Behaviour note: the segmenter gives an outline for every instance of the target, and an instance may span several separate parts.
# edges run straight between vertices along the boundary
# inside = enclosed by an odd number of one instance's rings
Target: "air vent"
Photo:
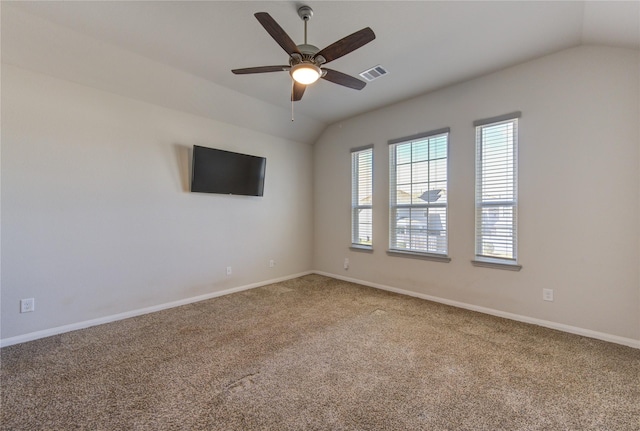
[[[372,81],[381,77],[389,73],[385,68],[380,65],[371,68],[360,73],[359,75],[368,81]]]

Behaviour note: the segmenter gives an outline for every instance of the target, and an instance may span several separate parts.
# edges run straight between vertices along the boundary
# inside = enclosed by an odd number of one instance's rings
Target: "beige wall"
[[[2,69],[2,211],[1,338],[5,339],[100,318],[283,277],[312,270],[312,146],[116,95],[3,64]],[[189,193],[190,148],[196,144],[267,157],[265,192],[262,198]],[[19,314],[19,299],[33,297],[36,301],[36,312]],[[225,276],[226,266],[233,266],[233,276]],[[269,259],[277,261],[274,269],[268,266]]]
[[[1,336],[3,340],[276,279],[312,269],[425,296],[640,341],[639,225],[640,59],[637,51],[581,46],[329,126],[314,147],[299,142],[72,83],[7,64],[2,65],[1,276]],[[450,264],[387,256],[388,140],[442,127],[451,127],[450,160]],[[520,273],[472,267],[474,222],[474,120],[519,110],[523,112],[520,127]],[[267,156],[267,180],[264,199],[188,193],[189,147],[196,144]],[[349,148],[375,144],[374,254],[349,252],[350,177]],[[36,297],[36,313],[18,314],[19,298]],[[542,288],[554,288],[555,302],[542,302]],[[341,267],[346,256],[352,261],[348,272]],[[234,268],[231,278],[223,274],[226,265]],[[268,268],[268,259],[276,259],[276,268]]]
[[[640,340],[639,220],[639,101],[640,61],[638,51],[598,47],[579,47],[545,57],[335,124],[326,130],[314,147],[315,180],[314,185],[315,221],[314,269],[328,273],[456,302],[629,339]],[[444,263],[389,256],[385,253],[388,246],[388,140],[450,126],[449,183],[449,250],[452,262]],[[521,110],[519,158],[519,259],[524,268],[519,272],[473,267],[470,262],[474,252],[474,120],[504,114]],[[374,253],[350,252],[350,148],[374,143]],[[554,289],[555,302],[542,302],[542,288]],[[350,269],[343,270],[344,257],[350,258]]]

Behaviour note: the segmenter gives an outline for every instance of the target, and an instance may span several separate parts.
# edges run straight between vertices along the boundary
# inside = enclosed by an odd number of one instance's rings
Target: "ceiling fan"
[[[367,27],[341,39],[321,50],[313,45],[307,44],[307,24],[313,15],[313,10],[308,6],[303,6],[298,9],[298,14],[304,22],[304,44],[296,45],[288,35],[268,13],[264,12],[254,13],[255,17],[276,42],[289,54],[289,65],[262,66],[231,70],[235,74],[248,74],[287,71],[291,74],[293,84],[291,98],[292,102],[301,100],[307,86],[321,78],[339,85],[358,90],[364,88],[366,83],[356,78],[338,71],[324,67],[324,65],[345,55],[359,48],[375,39],[375,35],[371,28]]]

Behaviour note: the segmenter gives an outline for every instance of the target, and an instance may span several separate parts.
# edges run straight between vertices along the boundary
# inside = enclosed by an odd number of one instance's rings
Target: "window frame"
[[[389,240],[387,254],[391,256],[416,258],[441,262],[450,262],[449,251],[449,231],[448,224],[449,212],[448,208],[449,180],[449,164],[450,128],[446,127],[410,136],[388,141],[389,150]],[[425,203],[415,204],[411,202],[407,204],[398,204],[396,195],[398,179],[397,170],[398,165],[396,148],[401,145],[408,144],[412,145],[417,142],[437,138],[446,135],[445,174],[444,182],[447,198],[444,202],[438,203],[425,201]],[[406,248],[398,247],[397,235],[398,227],[397,213],[399,209],[409,210],[410,215],[413,209],[423,209],[427,212],[432,208],[444,208],[444,220],[440,219],[445,229],[436,229],[440,232],[444,232],[444,246],[445,252],[441,253],[436,250],[421,250],[410,247]],[[433,157],[429,154],[425,160],[414,161],[412,153],[410,163],[412,173],[414,163],[432,162],[443,157]],[[426,246],[429,247],[430,237],[429,223],[427,214],[427,233]],[[439,180],[431,180],[429,172],[426,184]],[[424,182],[416,183],[411,178],[411,188],[415,184],[425,184]],[[441,246],[441,242],[437,242],[435,247]]]
[[[374,159],[373,144],[361,147],[354,148],[350,150],[351,158],[351,244],[350,248],[356,250],[373,250],[373,188],[374,166]],[[361,163],[360,156],[370,152],[370,186],[371,204],[361,204],[359,198],[359,193],[361,184],[359,174],[359,164]],[[360,231],[360,214],[362,210],[370,210],[371,214],[371,228],[369,244],[359,241]]]
[[[474,258],[471,263],[476,266],[519,271],[522,267],[518,261],[518,182],[519,176],[518,167],[519,128],[520,110],[508,114],[474,121],[475,133],[475,222],[474,245]],[[483,154],[483,130],[488,127],[493,127],[512,123],[510,140],[512,144],[512,150],[509,156],[512,160],[511,167],[505,166],[503,177],[509,177],[509,168],[512,171],[510,181],[504,181],[505,185],[512,187],[512,198],[488,199],[483,199],[483,186],[486,181],[483,171],[482,158]],[[483,210],[487,208],[510,208],[511,214],[510,230],[511,230],[510,244],[512,255],[507,257],[483,254],[483,245],[486,241],[487,235],[483,233],[488,229],[483,218]]]

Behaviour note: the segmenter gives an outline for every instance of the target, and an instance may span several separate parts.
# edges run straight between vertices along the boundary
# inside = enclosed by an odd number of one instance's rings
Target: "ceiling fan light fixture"
[[[290,72],[293,79],[297,82],[304,85],[308,85],[315,82],[322,76],[322,72],[320,68],[314,64],[305,62],[297,64],[291,67]]]

